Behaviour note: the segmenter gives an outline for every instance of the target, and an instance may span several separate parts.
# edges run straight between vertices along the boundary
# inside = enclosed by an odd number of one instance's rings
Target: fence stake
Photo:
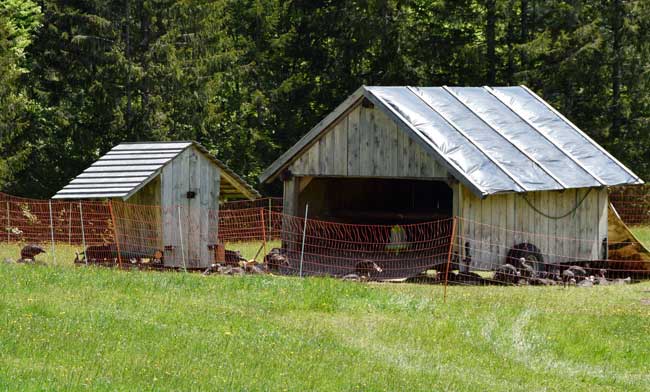
[[[72,218],[72,203],[70,203],[69,206],[69,245],[71,245],[71,236]]]
[[[6,226],[7,234],[7,243],[11,242],[10,241],[11,230],[10,215],[10,206],[9,201],[6,202],[7,212],[7,228]]]
[[[185,256],[184,250],[183,235],[181,217],[181,205],[177,206],[178,210],[178,227],[180,239],[181,252],[182,258],[183,268],[185,272],[187,272]]]
[[[109,211],[110,213],[113,226],[114,235],[118,259],[118,265],[119,269],[122,269],[122,262],[120,246],[119,241],[119,235],[117,227],[115,218],[112,204],[112,200],[109,200]]]
[[[264,251],[264,255],[267,255],[266,240],[266,232],[264,218],[264,212],[262,207],[260,210],[261,221],[262,233],[263,247]]]
[[[50,227],[51,240],[52,256],[52,260],[53,264],[56,264],[55,250],[54,235],[53,222],[52,205],[51,200],[48,200],[49,209]]]
[[[268,211],[268,230],[267,232],[269,242],[271,239],[271,235],[272,227],[271,223],[272,215],[272,198],[269,198],[269,203],[268,201],[269,206]]]
[[[451,267],[451,260],[454,241],[456,234],[456,230],[457,218],[454,216],[452,226],[452,231],[451,235],[447,262],[445,270],[444,296],[444,303],[446,303],[447,295],[448,277],[449,271]]]
[[[300,258],[299,271],[299,276],[302,277],[303,267],[304,250],[305,246],[306,231],[308,212],[308,208],[309,206],[307,202],[305,210],[304,226],[303,228],[302,245]]]
[[[81,225],[82,241],[84,256],[85,264],[88,265],[88,258],[86,252],[86,244],[84,226],[83,215],[82,208],[82,204],[80,201],[79,204],[80,219]]]

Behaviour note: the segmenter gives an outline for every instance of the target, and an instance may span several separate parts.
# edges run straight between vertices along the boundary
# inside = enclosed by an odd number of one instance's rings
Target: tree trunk
[[[613,0],[612,5],[612,22],[611,24],[613,36],[612,45],[612,54],[613,56],[611,69],[612,75],[612,87],[611,116],[611,135],[617,140],[621,135],[622,117],[620,100],[621,92],[622,45],[623,15],[623,6],[620,0]]]
[[[496,4],[495,0],[486,0],[487,19],[486,28],[487,58],[488,63],[487,76],[487,83],[494,86],[496,78],[496,68],[495,39],[496,10]]]

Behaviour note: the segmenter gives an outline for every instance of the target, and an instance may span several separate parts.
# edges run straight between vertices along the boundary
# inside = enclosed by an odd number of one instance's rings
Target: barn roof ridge
[[[644,183],[641,179],[549,104],[525,86],[482,87],[450,87],[364,86],[355,91],[266,169],[259,177],[261,182],[270,182],[346,115],[366,100],[378,107],[432,157],[446,168],[448,172],[481,197],[499,193],[541,191]]]
[[[115,146],[101,157],[54,195],[52,199],[72,199],[105,198],[119,197],[126,200],[161,173],[162,169],[187,149],[194,146],[221,169],[221,175],[235,191],[250,199],[260,197],[259,192],[249,184],[222,161],[212,154],[201,144],[192,140],[178,141],[124,142]],[[140,151],[147,151],[147,156],[142,158]],[[162,145],[166,148],[146,148],[153,146],[158,147]],[[128,156],[132,150],[135,156]]]

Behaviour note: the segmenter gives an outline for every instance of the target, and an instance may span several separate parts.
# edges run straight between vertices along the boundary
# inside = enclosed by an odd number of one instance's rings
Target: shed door
[[[207,157],[193,146],[182,153],[163,168],[162,176],[163,236],[163,242],[165,246],[165,265],[169,266],[195,268],[205,268],[214,262],[213,252],[209,249],[217,242],[217,213],[219,193],[220,177],[219,168]]]
[[[187,253],[188,266],[195,267],[203,267],[206,262],[201,260],[201,228],[201,214],[207,214],[207,211],[202,211],[200,200],[201,162],[201,158],[195,149],[191,149],[189,154],[188,177],[188,186],[185,194],[187,202],[187,210],[186,214],[187,218]]]

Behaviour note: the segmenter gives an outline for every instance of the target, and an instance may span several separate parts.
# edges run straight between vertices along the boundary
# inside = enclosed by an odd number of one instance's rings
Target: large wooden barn
[[[123,143],[114,147],[57,193],[53,199],[111,199],[129,203],[113,203],[116,225],[117,240],[124,251],[136,254],[152,254],[155,249],[165,250],[164,261],[166,266],[206,267],[213,262],[213,249],[217,241],[219,201],[231,199],[253,199],[260,196],[256,190],[198,143],[189,141],[177,142],[157,142]]]
[[[465,251],[464,243],[468,241],[475,260],[485,266],[503,263],[509,248],[521,243],[533,243],[544,256],[546,262],[561,262],[563,258],[598,259],[606,257],[608,187],[623,184],[642,184],[642,180],[542,99],[526,87],[364,87],[356,91],[277,160],[259,177],[263,183],[280,177],[284,184],[284,210],[286,214],[303,215],[307,202],[311,218],[350,223],[400,224],[420,222],[453,216],[458,216],[458,245],[460,253]]]

